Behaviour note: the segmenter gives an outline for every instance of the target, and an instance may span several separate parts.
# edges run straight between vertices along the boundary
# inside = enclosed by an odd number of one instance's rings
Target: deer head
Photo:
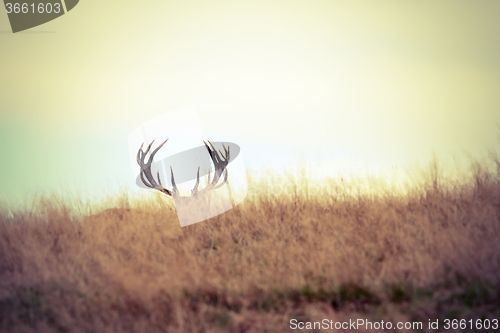
[[[198,222],[220,214],[234,207],[227,191],[220,192],[213,191],[223,186],[227,183],[228,175],[227,167],[230,160],[230,147],[222,144],[224,152],[218,151],[210,141],[204,142],[206,148],[214,165],[215,169],[214,175],[212,179],[209,170],[207,184],[204,189],[199,189],[200,179],[200,168],[198,167],[197,175],[195,184],[191,192],[191,196],[181,196],[176,184],[172,167],[170,167],[172,190],[165,188],[161,181],[159,171],[157,171],[156,178],[153,175],[151,168],[155,154],[159,151],[168,140],[168,139],[163,142],[155,149],[151,151],[154,140],[149,144],[145,151],[143,150],[144,142],[140,147],[137,153],[136,159],[140,169],[140,178],[144,185],[150,188],[161,192],[173,198],[181,226],[184,226]]]

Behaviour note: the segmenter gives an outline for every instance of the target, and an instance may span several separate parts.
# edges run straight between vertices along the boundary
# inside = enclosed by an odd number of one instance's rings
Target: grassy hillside
[[[77,203],[48,196],[35,201],[24,210],[3,210],[0,216],[0,332],[290,332],[290,320],[295,324],[326,320],[336,322],[363,319],[373,322],[423,322],[423,331],[428,331],[428,320],[439,320],[439,328],[431,332],[445,331],[445,319],[482,320],[500,318],[500,164],[496,159],[496,168],[489,171],[477,164],[461,182],[445,181],[434,168],[416,185],[403,194],[379,187],[377,191],[338,191],[339,182],[325,179],[320,190],[313,193],[307,180],[283,176],[253,180],[249,197],[236,208],[212,219],[180,229],[170,198],[155,195],[136,200],[123,195],[114,199],[114,209],[82,219]],[[320,329],[304,329],[303,332],[335,331]],[[373,331],[368,327],[359,327],[358,332]],[[286,193],[276,188],[289,188]],[[468,327],[465,331],[479,331]]]

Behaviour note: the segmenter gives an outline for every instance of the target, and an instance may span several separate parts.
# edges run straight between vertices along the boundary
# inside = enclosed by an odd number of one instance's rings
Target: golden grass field
[[[11,332],[324,332],[335,331],[322,329],[291,330],[290,321],[306,323],[327,319],[336,322],[363,319],[375,322],[423,322],[423,332],[482,331],[477,328],[445,330],[444,319],[487,320],[500,319],[500,162],[494,158],[488,162],[492,167],[477,163],[458,181],[442,179],[436,164],[403,194],[374,183],[378,191],[351,193],[328,190],[340,184],[341,180],[323,180],[321,191],[310,194],[311,183],[304,179],[276,175],[251,180],[250,195],[234,209],[209,220],[181,228],[170,197],[147,194],[141,199],[123,195],[88,207],[77,200],[47,195],[33,200],[23,209],[3,209],[0,218],[0,332]],[[429,320],[439,320],[438,330],[427,329]],[[384,332],[362,327],[356,330],[342,329],[336,331]],[[392,328],[391,332],[407,332],[420,330]],[[277,187],[289,188],[288,194],[275,191]]]

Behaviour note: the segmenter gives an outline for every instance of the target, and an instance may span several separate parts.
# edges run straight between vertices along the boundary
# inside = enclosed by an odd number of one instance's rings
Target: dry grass
[[[0,331],[12,332],[288,332],[292,318],[307,322],[326,318],[336,321],[364,318],[373,321],[422,321],[425,329],[429,319],[454,319],[500,318],[500,171],[487,171],[476,163],[470,180],[460,183],[441,180],[435,166],[425,182],[402,195],[380,188],[377,194],[346,195],[327,191],[339,185],[332,180],[319,192],[301,191],[312,186],[305,181],[287,176],[274,178],[270,184],[258,180],[251,185],[261,190],[260,194],[250,196],[235,209],[205,222],[181,228],[168,198],[159,196],[138,200],[123,196],[115,200],[115,208],[98,215],[81,219],[76,217],[78,209],[63,200],[51,198],[38,199],[33,208],[13,212],[4,211],[0,218]],[[272,193],[276,185],[289,188],[288,195]]]

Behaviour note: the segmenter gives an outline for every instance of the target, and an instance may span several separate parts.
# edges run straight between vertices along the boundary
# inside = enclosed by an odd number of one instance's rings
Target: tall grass
[[[425,329],[428,319],[454,319],[500,318],[500,162],[493,155],[493,169],[477,163],[460,180],[443,178],[437,162],[402,193],[372,179],[358,184],[341,180],[325,179],[317,184],[300,175],[266,175],[260,179],[250,178],[250,190],[248,198],[234,209],[207,221],[180,228],[173,205],[168,197],[154,194],[139,198],[122,195],[100,204],[91,204],[49,196],[38,198],[22,209],[11,211],[4,209],[0,217],[0,330],[7,332],[288,332],[290,318],[305,322],[326,319],[337,321],[360,318],[389,321],[422,321]]]

